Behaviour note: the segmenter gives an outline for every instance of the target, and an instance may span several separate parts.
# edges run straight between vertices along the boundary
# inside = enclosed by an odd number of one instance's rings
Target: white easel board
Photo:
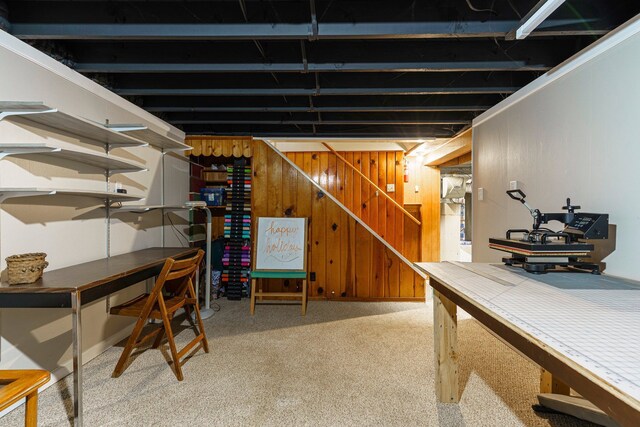
[[[307,227],[307,218],[290,218],[258,217],[257,222],[255,265],[255,270],[268,271],[306,271]]]

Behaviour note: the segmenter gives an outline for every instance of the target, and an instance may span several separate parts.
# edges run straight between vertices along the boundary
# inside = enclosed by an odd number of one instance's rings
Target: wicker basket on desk
[[[10,285],[15,284],[19,284],[32,283],[38,280],[42,275],[44,269],[49,265],[45,260],[47,253],[28,253],[24,254],[13,255],[6,258],[8,274],[8,282]]]

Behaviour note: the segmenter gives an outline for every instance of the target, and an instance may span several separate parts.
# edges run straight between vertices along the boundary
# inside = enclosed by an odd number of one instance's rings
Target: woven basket
[[[17,284],[33,283],[41,277],[44,269],[49,265],[45,260],[47,253],[29,253],[24,254],[14,255],[6,258],[8,274],[8,282],[10,285]]]

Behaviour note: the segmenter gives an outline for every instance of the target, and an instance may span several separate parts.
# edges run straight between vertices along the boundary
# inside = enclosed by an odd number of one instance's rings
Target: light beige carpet
[[[248,301],[236,302],[221,300],[221,311],[205,322],[211,348],[209,355],[200,351],[183,366],[185,381],[178,382],[166,361],[168,346],[164,344],[163,351],[150,349],[141,352],[119,379],[110,376],[122,349],[121,343],[85,365],[84,398],[85,426],[375,426],[593,426],[564,415],[536,414],[530,407],[535,403],[540,370],[490,335],[473,320],[463,316],[459,321],[460,374],[462,395],[460,404],[437,404],[434,393],[431,304],[387,303],[310,302],[306,318],[299,315],[299,306],[258,306],[254,318],[249,315]],[[39,424],[47,426],[69,426],[71,376],[41,393],[39,405]],[[0,426],[21,426],[23,421],[23,409],[19,408],[0,420]],[[177,337],[182,344],[192,337],[191,330],[183,330]]]

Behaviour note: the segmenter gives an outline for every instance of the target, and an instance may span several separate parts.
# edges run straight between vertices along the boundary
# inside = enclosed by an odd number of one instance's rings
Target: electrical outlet
[[[518,181],[510,181],[509,188],[511,190],[516,190],[521,189],[521,183]]]
[[[309,276],[309,280],[313,282],[316,281],[316,272],[310,272]]]
[[[395,192],[395,184],[387,184],[387,189],[386,187],[387,193],[391,193]]]
[[[417,193],[419,192],[420,188],[417,184],[414,188],[414,192]]]
[[[478,188],[477,193],[477,197],[478,201],[483,201],[484,199],[484,188]]]

